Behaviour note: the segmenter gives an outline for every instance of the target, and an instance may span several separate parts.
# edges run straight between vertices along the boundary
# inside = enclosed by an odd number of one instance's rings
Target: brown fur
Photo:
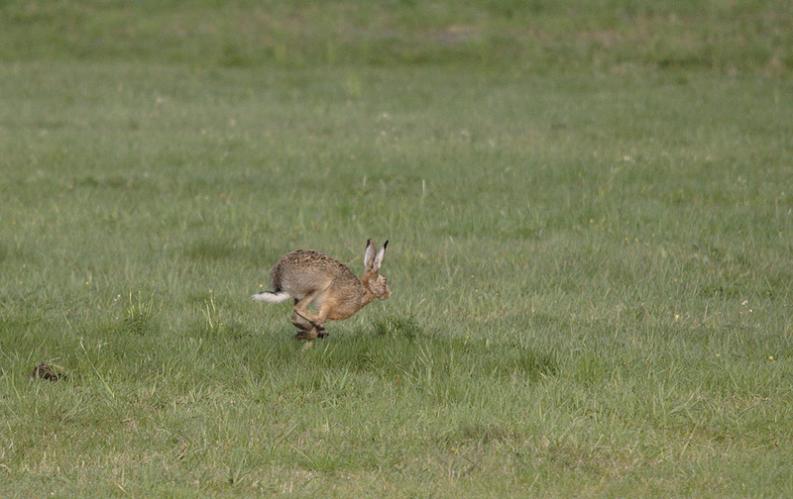
[[[345,265],[331,257],[313,250],[295,250],[282,257],[271,270],[271,278],[274,292],[287,292],[295,301],[291,322],[299,329],[297,337],[303,339],[311,339],[325,336],[324,325],[327,320],[335,321],[348,318],[375,299],[387,299],[390,295],[386,278],[378,273],[387,243],[375,259],[374,255],[374,243],[367,241],[364,272],[360,279]],[[312,304],[318,309],[314,314],[308,309]]]

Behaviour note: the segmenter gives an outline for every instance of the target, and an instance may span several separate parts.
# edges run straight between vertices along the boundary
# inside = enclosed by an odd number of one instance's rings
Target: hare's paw
[[[295,336],[295,339],[307,341],[313,340],[317,338],[319,334],[316,328],[312,328],[308,330],[302,329],[298,330]]]

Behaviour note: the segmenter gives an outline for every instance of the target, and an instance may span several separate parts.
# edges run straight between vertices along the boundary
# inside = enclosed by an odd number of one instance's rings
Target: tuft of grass
[[[149,301],[142,301],[139,293],[134,301],[130,293],[129,301],[124,310],[123,315],[115,334],[125,335],[129,334],[136,335],[145,335],[157,332],[158,327],[154,311],[154,305]]]

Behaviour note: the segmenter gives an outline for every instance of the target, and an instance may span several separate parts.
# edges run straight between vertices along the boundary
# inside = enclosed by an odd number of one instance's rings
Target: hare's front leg
[[[328,318],[332,309],[332,307],[330,303],[324,300],[320,305],[318,313],[313,322],[318,326],[318,337],[323,338],[330,334],[325,331],[324,325]]]

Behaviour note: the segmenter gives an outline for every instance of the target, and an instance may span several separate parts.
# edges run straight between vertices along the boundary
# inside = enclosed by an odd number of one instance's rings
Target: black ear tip
[[[386,249],[388,245],[389,241],[387,240],[386,240],[383,246],[383,249]]]
[[[371,245],[371,239],[367,239],[366,246],[367,247]]]

